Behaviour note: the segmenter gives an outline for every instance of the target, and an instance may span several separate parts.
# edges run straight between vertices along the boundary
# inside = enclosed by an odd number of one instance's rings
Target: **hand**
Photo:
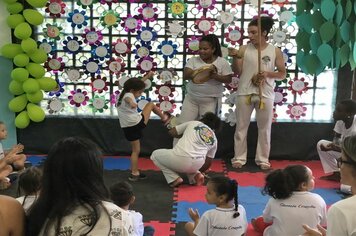
[[[137,108],[138,104],[136,103],[132,103],[134,102],[130,103],[130,107],[133,108]]]
[[[234,48],[228,48],[228,56],[234,57],[241,58],[241,56],[239,50]]]
[[[255,75],[251,78],[252,84],[258,87],[263,85],[265,81],[265,79],[258,74],[256,75]]]
[[[329,144],[325,145],[327,146],[321,145],[320,146],[321,151],[328,151],[332,150],[331,144],[333,144],[331,143]]]
[[[306,232],[302,235],[305,236],[326,236],[326,228],[325,230],[322,226],[318,225],[317,224],[318,229],[313,229],[307,225],[305,224],[304,223],[303,227]]]
[[[156,73],[154,71],[150,71],[144,76],[143,76],[142,80],[144,81],[148,79],[151,79]]]
[[[199,220],[200,218],[200,217],[199,213],[197,209],[193,210],[192,208],[189,208],[188,212],[191,219],[195,222]]]

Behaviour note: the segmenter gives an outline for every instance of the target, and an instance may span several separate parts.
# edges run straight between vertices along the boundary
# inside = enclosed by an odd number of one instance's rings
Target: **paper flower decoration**
[[[95,92],[101,93],[108,90],[108,82],[106,81],[107,79],[106,77],[102,77],[99,75],[95,76],[97,77],[92,77],[91,80],[90,86],[92,87],[92,91]]]
[[[282,84],[286,84],[282,86],[285,87],[288,82],[290,78],[290,75],[291,74],[287,73],[285,78],[282,80],[275,80],[276,86],[281,86]]]
[[[140,58],[138,61],[137,68],[139,69],[140,73],[145,73],[151,71],[155,71],[157,66],[157,63],[153,61],[153,58],[149,56],[145,56],[147,57]]]
[[[143,19],[144,22],[153,22],[157,19],[158,15],[157,13],[158,9],[158,8],[153,6],[153,4],[149,3],[143,3],[141,7],[138,9],[139,15],[140,18]]]
[[[191,38],[186,39],[186,48],[187,48],[189,53],[193,53],[194,54],[199,52],[199,42],[200,44],[201,37],[192,36]]]
[[[89,58],[88,60],[84,60],[83,63],[83,65],[84,73],[89,75],[94,76],[96,74],[100,74],[101,64],[100,66],[99,61],[93,58]]]
[[[290,54],[288,49],[284,49],[282,52],[283,58],[286,65],[287,66],[291,65],[292,62],[291,57],[291,52]]]
[[[306,92],[308,89],[308,84],[309,83],[305,82],[305,78],[297,79],[299,78],[294,78],[294,79],[289,81],[288,84],[291,85],[287,88],[292,92],[292,94],[296,95],[297,94],[301,95],[301,94]]]
[[[303,104],[294,103],[289,105],[288,106],[287,115],[288,113],[291,119],[295,119],[297,120],[301,118],[299,117],[303,117],[307,114],[306,113],[307,108],[303,106]]]
[[[52,24],[46,24],[46,26],[47,27],[43,28],[44,35],[49,38],[56,40],[60,40],[60,36],[61,32],[63,29],[60,25],[59,27],[56,23]]]
[[[269,17],[273,18],[274,14],[268,12],[270,11],[267,10],[261,10],[260,13],[261,17]],[[252,18],[254,19],[258,19],[258,15],[256,15]]]
[[[210,18],[207,18],[204,16],[199,19],[195,21],[195,27],[199,32],[204,34],[205,35],[209,34],[209,33],[214,31],[214,28],[215,24],[214,20]]]
[[[277,87],[276,86],[274,90],[275,94],[274,101],[274,106],[278,105],[281,106],[287,101],[287,93],[282,90],[284,89]]]
[[[88,24],[87,20],[90,18],[84,14],[86,13],[84,10],[80,11],[76,9],[74,11],[68,14],[67,20],[70,24],[71,22],[71,27],[76,27],[79,29],[80,29],[84,26],[87,26]]]
[[[134,49],[133,49],[132,53],[135,54],[135,59],[143,58],[144,57],[151,56],[153,55],[152,46],[148,43],[142,42],[142,45],[136,44]]]
[[[125,69],[126,64],[124,62],[121,58],[112,58],[112,59],[106,62],[106,63],[108,66],[109,72],[112,74],[118,75],[126,70]]]
[[[108,10],[110,11],[105,11],[103,12],[101,17],[100,18],[101,25],[108,28],[115,27],[117,27],[119,23],[120,19],[119,14],[116,12],[112,10]]]
[[[230,126],[234,126],[236,123],[236,115],[233,109],[229,109],[227,113],[225,113],[225,122],[229,124]]]
[[[137,97],[136,101],[138,105],[137,108],[138,112],[141,112],[143,110],[147,103],[151,102],[151,99],[149,98],[144,97],[146,96],[142,96],[138,98]]]
[[[167,97],[165,97],[161,102],[156,105],[161,109],[159,110],[161,110],[165,112],[173,113],[175,108],[176,108],[176,105],[174,101],[175,100],[171,100]]]
[[[80,71],[76,69],[70,69],[66,71],[62,76],[69,80],[70,81],[74,83],[76,83],[82,78],[81,75]]]
[[[175,89],[171,84],[167,83],[165,84],[156,86],[155,94],[159,95],[158,96],[159,101],[162,102],[165,98],[174,97],[173,91],[174,93]]]
[[[137,34],[136,38],[141,41],[144,42],[148,43],[156,40],[157,38],[157,32],[154,31],[152,27],[142,27],[142,29],[137,32]]]
[[[127,56],[125,55],[131,52],[131,46],[130,42],[126,39],[120,40],[122,39],[117,39],[115,43],[114,41],[112,44],[112,46],[113,51],[116,55]]]
[[[77,3],[77,5],[83,7],[81,8],[86,9],[88,6],[88,8],[92,8],[95,3],[99,1],[97,0],[78,0]]]
[[[112,105],[116,105],[118,99],[120,94],[120,92],[121,91],[117,90],[115,91],[111,94],[110,95],[110,104]]]
[[[225,35],[225,37],[226,41],[231,43],[232,45],[241,44],[243,37],[243,33],[241,29],[239,27],[235,26],[236,27],[229,27],[227,31],[229,31],[223,35]]]
[[[113,2],[114,3],[118,3],[118,0],[100,0],[100,4],[104,5],[105,4],[109,6],[111,6]]]
[[[56,88],[48,93],[50,97],[51,96],[54,96],[59,97],[64,91],[64,83],[60,82],[59,79],[55,79],[55,80],[57,84]]]
[[[228,11],[220,11],[218,17],[217,15],[217,19],[219,23],[219,24],[224,25],[226,27],[230,26],[229,25],[234,23],[234,21],[237,21],[236,12],[231,12],[227,10]]]
[[[48,13],[49,13],[50,17],[56,18],[60,18],[61,16],[61,15],[65,13],[65,9],[66,5],[62,0],[49,0],[51,1],[47,2],[45,12]]]
[[[137,15],[133,16],[130,14],[129,13],[127,17],[123,17],[122,20],[121,26],[123,27],[126,32],[134,33],[137,30],[141,28],[141,25],[142,21]]]
[[[95,44],[99,44],[100,42],[103,38],[103,36],[100,30],[95,31],[97,30],[94,28],[87,28],[84,30],[84,34],[81,36],[84,38],[84,42],[87,44],[91,45]]]
[[[55,53],[56,49],[56,47],[54,43],[54,42],[49,41],[46,39],[41,40],[43,41],[38,41],[37,44],[38,44],[38,48],[43,49],[47,54],[51,54]]]
[[[236,104],[237,98],[237,94],[238,93],[234,92],[230,94],[227,94],[225,95],[226,97],[225,103],[231,105],[229,106],[234,106]]]
[[[285,5],[285,4],[289,4],[289,1],[287,0],[273,0],[272,3],[273,4],[279,5],[281,7]]]
[[[216,7],[214,7],[216,3],[216,0],[196,0],[197,8],[199,11],[203,10],[207,11],[205,10],[212,10]]]
[[[278,46],[284,45],[289,42],[290,36],[287,30],[288,29],[274,29],[276,30],[272,30],[271,34],[270,32],[270,36],[272,39],[272,43],[275,44],[280,45]]]
[[[180,17],[178,18],[182,18],[187,11],[188,7],[188,4],[185,3],[184,0],[172,0],[172,2],[170,3],[168,3],[168,7],[167,12],[171,14],[175,18]]]
[[[116,84],[120,87],[118,88],[123,88],[124,84],[127,80],[131,78],[130,75],[126,74],[127,73],[123,73],[119,75],[121,76],[120,77],[116,82],[115,80],[115,84]]]
[[[44,66],[47,70],[48,71],[52,71],[54,73],[58,73],[59,71],[63,71],[63,69],[65,65],[62,58],[60,57],[53,56],[52,59],[50,56],[47,60],[44,65]]]
[[[98,112],[103,113],[104,111],[104,110],[108,109],[108,105],[109,101],[104,97],[95,95],[92,99],[89,100],[89,106],[93,111],[94,112]]]
[[[232,80],[229,84],[225,84],[225,86],[229,91],[234,92],[232,91],[237,91],[239,82],[239,78],[238,75],[234,75],[232,76]]]
[[[291,24],[295,21],[296,17],[294,13],[294,8],[289,8],[281,7],[280,11],[278,12],[279,16],[279,20],[282,24],[286,24],[290,25]]]
[[[173,81],[177,80],[177,73],[174,68],[170,68],[168,69],[166,68],[164,69],[159,72],[158,79],[163,83],[170,82],[168,81]]]
[[[50,114],[58,113],[63,110],[64,106],[64,104],[60,99],[55,97],[56,98],[53,98],[49,100],[48,101],[47,109]]]
[[[78,89],[70,91],[71,96],[68,96],[69,103],[74,106],[79,107],[83,105],[84,106],[86,105],[88,100],[89,100],[89,96],[87,96],[88,92],[84,90],[82,91],[81,89]]]
[[[246,2],[243,0],[227,0],[226,4],[230,5],[234,8],[238,5],[240,6],[244,4]]]
[[[184,22],[180,22],[176,20],[173,21],[168,23],[167,32],[168,35],[173,35],[171,36],[175,38],[177,37],[181,37],[183,36],[186,29],[184,26]]]
[[[278,115],[276,111],[276,109],[274,106],[273,111],[272,122],[276,123],[277,121]]]
[[[157,47],[159,51],[159,54],[163,56],[164,59],[173,58],[176,53],[178,52],[177,49],[178,46],[175,44],[170,40],[165,40]]]
[[[79,41],[77,36],[71,37],[72,36],[68,36],[62,43],[63,43],[63,50],[71,54],[75,54],[82,50],[83,47],[81,45],[84,43],[81,41]]]
[[[97,45],[92,45],[92,48],[91,53],[93,57],[102,61],[108,58],[110,58],[111,54],[110,44],[104,44],[100,43]]]

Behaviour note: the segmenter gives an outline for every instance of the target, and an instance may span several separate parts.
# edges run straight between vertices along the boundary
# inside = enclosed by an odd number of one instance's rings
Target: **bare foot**
[[[200,186],[204,184],[204,175],[200,173],[197,173],[194,177],[195,181],[195,185]]]
[[[169,182],[169,186],[173,188],[177,187],[183,183],[183,179],[180,177],[179,176],[176,180],[170,183]]]
[[[234,168],[238,168],[238,169],[243,167],[243,164],[242,164],[238,162],[234,162],[236,163],[232,163],[232,167]]]

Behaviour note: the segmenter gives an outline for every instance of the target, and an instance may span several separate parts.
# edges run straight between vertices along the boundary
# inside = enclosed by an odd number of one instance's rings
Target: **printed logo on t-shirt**
[[[238,230],[242,229],[242,226],[225,226],[211,225],[210,228],[218,230]]]
[[[213,131],[208,128],[209,127],[203,126],[196,126],[194,129],[196,130],[199,136],[204,143],[208,145],[213,145],[215,142],[214,135]]]
[[[266,55],[267,56],[262,57],[262,60],[264,64],[268,64],[271,60],[271,58],[270,57]]]

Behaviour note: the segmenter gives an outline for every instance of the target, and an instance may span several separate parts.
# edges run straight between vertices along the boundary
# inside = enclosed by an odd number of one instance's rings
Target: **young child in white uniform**
[[[303,224],[307,224],[315,228],[319,224],[326,225],[326,204],[322,197],[317,194],[309,192],[314,188],[314,178],[311,170],[307,167],[303,165],[291,165],[283,169],[278,169],[273,171],[266,176],[266,183],[262,192],[271,196],[263,212],[263,216],[257,219],[253,219],[251,222],[257,232],[263,232],[263,236],[273,236],[282,235],[295,236],[303,234]]]
[[[124,87],[118,99],[117,108],[120,125],[124,133],[125,137],[130,143],[132,148],[131,157],[131,174],[129,177],[129,181],[137,181],[141,179],[145,179],[147,176],[140,172],[138,168],[138,159],[140,151],[140,140],[142,136],[142,131],[146,126],[149,120],[152,111],[161,118],[162,122],[166,125],[169,124],[170,119],[171,119],[170,115],[164,113],[152,102],[147,103],[143,109],[141,115],[137,110],[138,103],[137,105],[136,99],[141,96],[145,88],[144,79],[131,78],[124,83]]]
[[[133,210],[129,210],[130,206],[134,203],[136,198],[134,194],[132,185],[125,181],[124,181],[113,184],[110,188],[110,192],[111,198],[115,204],[126,211],[131,219],[132,224],[133,223],[129,233],[130,233],[134,236],[153,236],[155,229],[151,226],[144,226],[143,221],[143,217],[141,213]]]
[[[189,236],[241,236],[246,234],[248,224],[245,210],[243,206],[238,204],[238,193],[237,195],[238,186],[237,181],[221,176],[219,177],[214,177],[209,180],[207,186],[207,191],[205,195],[207,203],[216,205],[216,209],[206,211],[200,218],[198,210],[189,209],[189,214],[193,222],[186,223],[185,227],[186,231]]]

